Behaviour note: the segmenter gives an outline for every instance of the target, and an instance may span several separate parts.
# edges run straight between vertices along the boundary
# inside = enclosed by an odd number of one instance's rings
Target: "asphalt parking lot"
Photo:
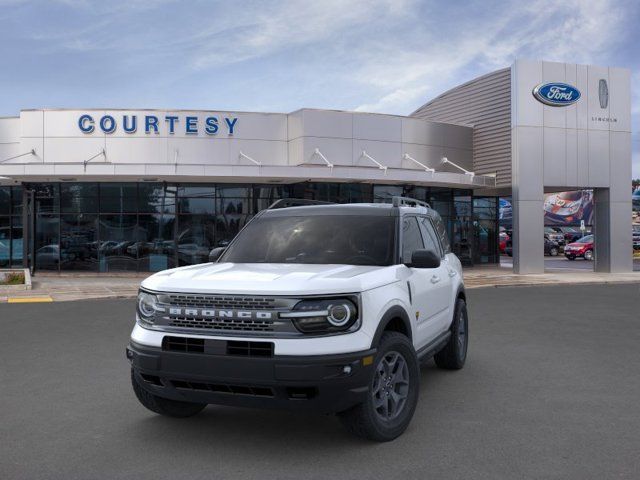
[[[266,479],[337,478],[424,479],[428,478],[519,479],[636,479],[640,470],[640,382],[637,375],[640,362],[640,287],[636,285],[489,288],[469,291],[471,342],[467,366],[460,372],[439,371],[430,361],[423,367],[420,401],[414,420],[405,435],[390,444],[373,444],[350,437],[333,417],[209,406],[200,416],[184,420],[161,418],[140,407],[129,386],[129,368],[123,354],[132,322],[133,300],[103,300],[29,305],[0,304],[0,479],[170,479],[253,478]]]

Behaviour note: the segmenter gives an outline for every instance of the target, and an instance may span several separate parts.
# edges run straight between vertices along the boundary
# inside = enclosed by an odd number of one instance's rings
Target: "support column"
[[[621,273],[633,271],[631,212],[631,199],[629,194],[628,200],[612,201],[609,188],[596,188],[594,194],[595,218],[594,222],[595,250],[595,271],[607,273]]]
[[[520,200],[514,195],[512,204],[513,214],[513,236],[512,240],[513,250],[513,268],[514,272],[519,274],[544,273],[544,229],[543,200]]]

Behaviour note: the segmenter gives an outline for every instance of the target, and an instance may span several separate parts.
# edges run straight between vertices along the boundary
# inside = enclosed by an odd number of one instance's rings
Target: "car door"
[[[419,217],[419,223],[424,240],[425,248],[436,252],[441,257],[441,263],[439,268],[435,270],[434,274],[431,279],[434,284],[432,290],[435,313],[434,324],[438,333],[446,331],[449,327],[451,322],[452,316],[451,306],[453,301],[453,291],[452,293],[453,278],[457,273],[455,268],[449,264],[449,260],[447,256],[439,236],[431,219],[427,217]]]
[[[410,271],[407,281],[411,294],[411,311],[416,323],[415,342],[418,349],[431,341],[437,334],[438,327],[437,323],[440,313],[441,303],[438,297],[441,290],[438,284],[444,281],[445,274],[441,273],[440,268],[432,269],[405,267]],[[410,263],[412,254],[415,250],[424,249],[425,245],[422,233],[416,216],[404,216],[402,220],[402,260],[404,264]]]

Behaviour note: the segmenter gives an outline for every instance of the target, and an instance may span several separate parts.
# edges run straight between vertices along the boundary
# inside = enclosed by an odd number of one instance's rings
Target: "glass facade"
[[[6,187],[0,187],[0,268],[21,267],[23,263],[23,242],[22,213],[22,186],[8,186]]]
[[[466,264],[498,262],[498,200],[492,197],[473,197],[471,191],[450,188],[346,183],[320,183],[306,182],[287,185],[256,184],[248,185],[217,184],[125,183],[79,183],[63,182],[0,188],[0,267],[23,266],[23,193],[33,192],[34,203],[33,210],[26,218],[33,216],[34,230],[33,248],[36,270],[109,272],[124,271],[157,271],[178,266],[207,262],[211,248],[226,245],[254,214],[281,198],[302,198],[342,203],[387,201],[393,195],[411,197],[428,202],[442,217],[451,240],[452,249]]]

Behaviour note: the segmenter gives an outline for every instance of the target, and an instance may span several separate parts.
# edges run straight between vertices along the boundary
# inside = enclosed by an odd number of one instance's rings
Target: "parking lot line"
[[[41,296],[39,297],[8,297],[7,303],[38,303],[53,302],[53,299],[49,296]]]

